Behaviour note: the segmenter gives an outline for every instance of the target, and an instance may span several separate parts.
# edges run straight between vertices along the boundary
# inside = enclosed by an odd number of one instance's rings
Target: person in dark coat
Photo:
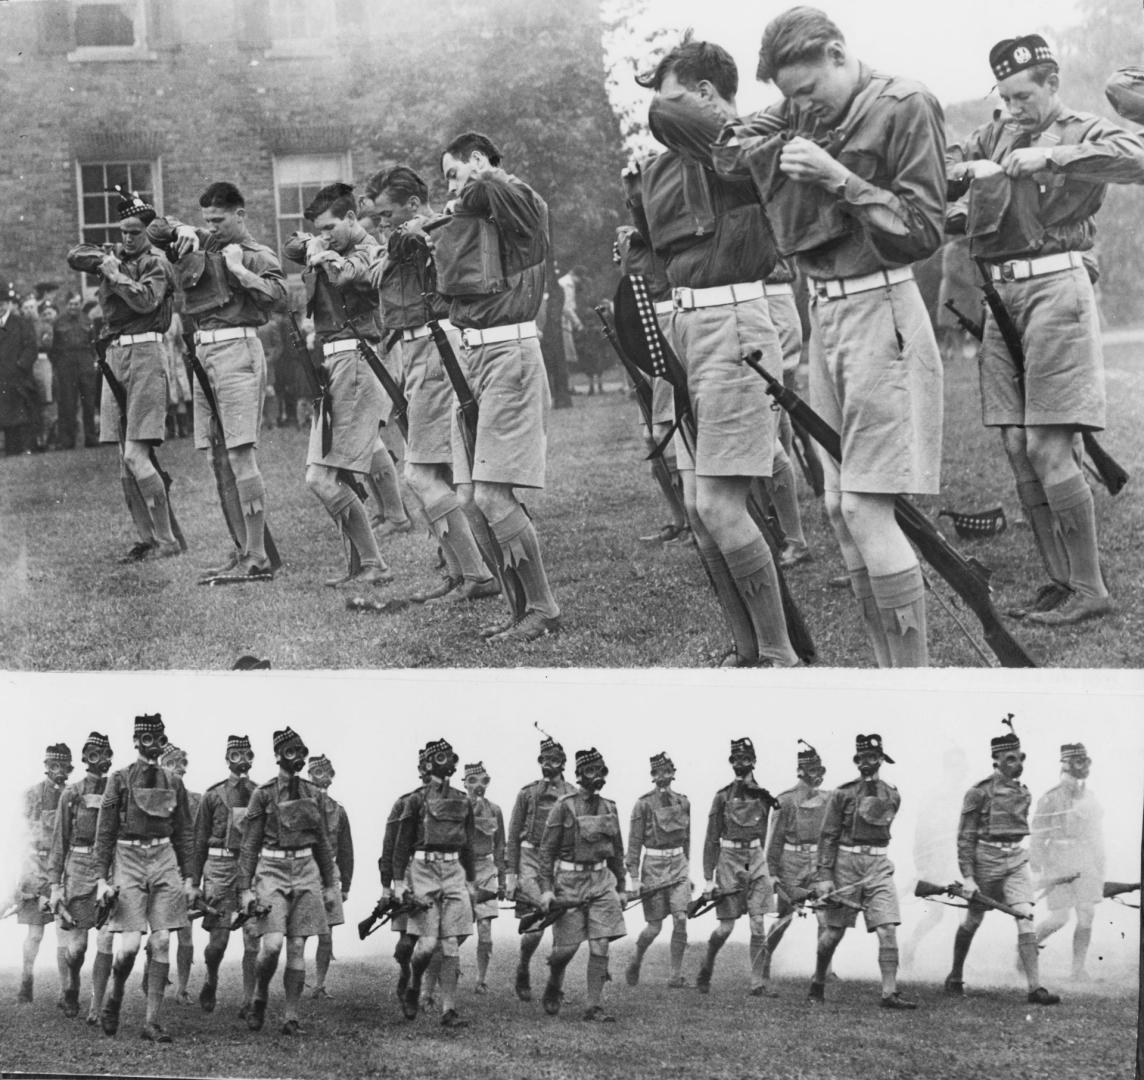
[[[4,433],[5,455],[10,456],[22,453],[28,446],[29,427],[35,416],[35,387],[31,373],[37,356],[37,342],[34,328],[19,311],[19,294],[13,284],[6,284],[0,292],[0,428]]]

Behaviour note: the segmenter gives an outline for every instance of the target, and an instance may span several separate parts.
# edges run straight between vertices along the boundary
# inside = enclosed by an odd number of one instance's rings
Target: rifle
[[[243,514],[237,493],[237,484],[225,445],[224,430],[218,406],[206,372],[197,356],[193,331],[183,335],[190,368],[208,406],[211,418],[208,430],[212,469],[216,482],[216,488],[226,524],[236,548],[240,553],[243,549],[245,533]],[[282,561],[268,523],[264,523],[264,546],[272,568],[276,571],[281,568]]]
[[[1115,898],[1123,894],[1141,889],[1141,882],[1129,882],[1107,881],[1103,883],[1102,898]]]
[[[682,884],[690,884],[688,879],[679,879],[679,880],[656,886],[648,890],[642,890],[633,898],[623,905],[622,910],[626,911],[640,903],[645,899],[673,889]]]
[[[1072,883],[1080,877],[1080,873],[1077,872],[1070,875],[1061,876],[1042,880],[1034,883],[1034,887],[1037,891],[1039,900],[1054,888]]]
[[[125,388],[113,372],[106,358],[109,341],[108,337],[94,341],[97,364],[116,402],[119,413],[119,442],[122,453],[126,442],[127,420],[127,396]],[[150,463],[160,477],[164,485],[168,501],[168,509],[173,533],[182,551],[187,551],[187,544],[171,503],[169,494],[172,483],[171,477],[160,465],[153,445],[148,446],[148,455]],[[142,494],[138,492],[138,484],[130,470],[126,470],[131,484],[135,487],[137,498],[145,505]]]
[[[408,416],[409,402],[397,381],[390,373],[372,346],[362,337],[347,317],[341,328],[350,332],[356,339],[359,352],[392,401],[394,408],[392,417],[403,437],[408,440]]]
[[[697,917],[712,909],[723,900],[741,894],[744,890],[743,886],[729,890],[715,890],[709,896],[703,895],[691,901],[688,905],[686,911],[688,920]]]
[[[581,901],[553,899],[547,911],[526,901],[520,901],[536,909],[520,918],[518,925],[518,933],[523,934],[531,932],[540,933],[555,923],[567,912],[586,908],[593,902],[593,898]]]
[[[943,304],[953,315],[958,323],[965,332],[978,341],[982,340],[984,331],[983,324],[976,322],[960,310],[954,300],[950,299]]]
[[[13,901],[9,905],[0,915],[0,920],[5,919],[14,915],[17,913],[21,905],[19,901]]]
[[[121,888],[114,886],[102,898],[97,900],[96,905],[95,925],[96,929],[102,929],[108,921],[113,913],[117,903]]]
[[[359,939],[364,940],[384,924],[399,916],[417,914],[426,910],[431,906],[431,902],[415,897],[411,892],[406,892],[403,897],[392,896],[387,900],[379,900],[368,917],[357,924]]]
[[[1021,335],[995,285],[990,272],[984,260],[974,259],[982,277],[982,288],[986,302],[993,316],[1006,347],[1013,361],[1019,381],[1023,388],[1026,368],[1026,360]],[[1130,476],[1100,444],[1092,432],[1082,431],[1082,442],[1097,475],[1112,496],[1118,495]]]
[[[205,916],[218,917],[222,914],[222,912],[199,897],[190,907],[188,914],[188,918],[192,921]]]
[[[299,366],[303,372],[321,429],[321,447],[323,457],[329,454],[332,444],[333,411],[328,388],[328,374],[320,363],[315,364],[298,323],[296,314],[291,308],[288,313],[290,326],[289,335],[291,346]]]
[[[896,495],[894,504],[897,523],[927,561],[966,603],[981,622],[987,643],[1004,667],[1036,667],[1035,663],[1002,623],[991,602],[990,571],[976,559],[966,557],[953,547],[927,517],[905,495]],[[836,462],[841,462],[841,443],[839,435],[793,391],[788,389],[762,368],[756,352],[743,358],[767,384],[767,391],[779,405],[800,421],[810,434]]]
[[[71,930],[75,928],[75,921],[71,914],[66,902],[61,899],[54,906],[50,906],[48,911],[60,920],[60,928],[66,931]]]
[[[959,882],[944,886],[919,879],[915,888],[915,896],[922,898],[929,898],[944,894],[956,898],[975,903],[1018,919],[1032,921],[1034,917],[1032,913],[1023,913],[1007,904],[991,899],[980,892],[968,893]]]
[[[271,906],[267,904],[260,904],[256,899],[252,899],[245,908],[236,915],[230,926],[231,932],[241,929],[250,919],[263,919],[271,913]]]

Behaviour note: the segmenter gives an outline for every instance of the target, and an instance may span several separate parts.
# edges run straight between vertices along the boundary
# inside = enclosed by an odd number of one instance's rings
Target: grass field
[[[234,1014],[241,987],[236,963],[224,964],[218,1010],[208,1017],[197,1008],[167,1004],[164,1022],[176,1038],[171,1047],[153,1047],[137,1038],[144,1008],[136,974],[129,985],[119,1036],[111,1041],[79,1019],[65,1021],[55,1007],[55,980],[42,974],[33,1006],[14,1005],[17,971],[0,973],[0,1070],[172,1076],[349,1078],[378,1077],[522,1080],[643,1080],[651,1077],[708,1080],[766,1077],[775,1080],[1043,1080],[1125,1080],[1132,1075],[1136,1022],[1136,994],[1100,983],[1081,991],[1061,987],[1067,998],[1059,1008],[1030,1009],[1013,975],[1005,987],[970,988],[964,1000],[947,999],[936,983],[904,983],[921,1004],[914,1014],[879,1010],[872,944],[863,941],[866,978],[844,978],[828,987],[825,1007],[807,1005],[805,978],[778,978],[776,1000],[746,996],[746,945],[730,943],[722,953],[710,996],[666,988],[666,946],[660,943],[648,954],[639,988],[626,987],[622,973],[631,949],[630,938],[613,951],[611,984],[606,999],[616,1025],[583,1024],[584,949],[567,972],[565,1008],[557,1019],[544,1016],[539,1003],[518,1003],[509,987],[515,947],[498,943],[488,996],[472,995],[472,944],[466,945],[459,1006],[473,1026],[463,1031],[442,1030],[435,1012],[423,1013],[414,1024],[403,1020],[392,991],[396,974],[385,939],[372,958],[336,963],[329,978],[332,1000],[303,1002],[303,1037],[291,1041],[278,1037],[282,987],[276,978],[265,1030],[251,1035]],[[547,942],[533,962],[533,986],[542,985]],[[685,970],[694,973],[704,946],[691,944]],[[191,987],[197,992],[201,967],[195,966]]]
[[[322,579],[342,568],[341,544],[330,522],[302,481],[306,436],[297,430],[269,429],[259,449],[270,501],[270,520],[287,564],[273,585],[206,589],[196,584],[197,568],[214,562],[229,547],[207,459],[183,439],[161,447],[160,458],[176,481],[171,496],[191,548],[182,558],[121,568],[114,559],[133,543],[112,447],[0,460],[0,653],[5,668],[39,670],[228,669],[243,652],[269,658],[275,668],[467,667],[484,666],[589,667],[705,666],[730,645],[694,552],[662,550],[636,541],[666,519],[644,463],[636,409],[612,370],[609,394],[576,398],[574,409],[551,414],[548,490],[525,496],[542,539],[553,588],[564,609],[565,631],[559,638],[522,646],[487,646],[474,631],[500,613],[494,600],[457,613],[421,608],[383,617],[346,613],[343,594],[322,588]],[[1111,425],[1102,442],[1135,477],[1118,498],[1096,492],[1105,568],[1119,611],[1097,624],[1054,631],[1011,624],[1014,633],[1042,666],[1083,667],[1144,667],[1144,508],[1138,493],[1144,480],[1144,431],[1137,419],[1144,401],[1144,373],[1136,362],[1139,345],[1111,345],[1107,357]],[[943,494],[921,502],[931,515],[946,507],[969,512],[1003,504],[1011,522],[1019,517],[1012,480],[997,438],[980,427],[975,363],[960,360],[947,366]],[[816,640],[821,665],[867,667],[873,663],[849,591],[827,585],[843,569],[819,505],[803,493],[805,524],[815,560],[790,572],[790,585]],[[992,568],[999,608],[1024,597],[1042,581],[1029,529],[1016,526],[998,538],[959,545]],[[424,535],[407,534],[384,541],[383,550],[400,579],[376,594],[380,599],[432,583],[432,548]],[[930,599],[930,661],[937,666],[979,666],[982,661],[949,615]],[[980,641],[975,616],[963,610],[959,616]],[[930,575],[940,594],[953,598],[936,574]]]

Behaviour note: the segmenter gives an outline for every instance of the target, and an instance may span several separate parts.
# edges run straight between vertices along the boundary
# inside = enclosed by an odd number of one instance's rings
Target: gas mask
[[[755,763],[755,759],[746,755],[741,755],[737,754],[730,757],[729,760],[735,775],[739,779],[744,779],[752,774]]]
[[[577,770],[577,779],[580,785],[586,792],[593,793],[599,792],[605,784],[608,773],[607,767],[602,764],[591,764]]]
[[[1008,751],[994,758],[994,763],[997,770],[1004,778],[1011,780],[1016,780],[1022,775],[1026,756],[1024,752]]]
[[[812,788],[819,788],[823,783],[826,771],[824,766],[819,765],[814,766],[803,766],[798,769],[798,778]]]
[[[1065,771],[1071,777],[1077,780],[1086,780],[1090,773],[1092,763],[1091,758],[1074,758],[1069,760],[1065,766]]]
[[[330,769],[312,769],[309,773],[309,780],[324,791],[331,786],[335,775],[334,770]]]
[[[861,776],[868,779],[876,775],[883,760],[882,754],[868,752],[856,755],[854,761],[857,766]]]
[[[83,751],[82,759],[87,769],[91,774],[102,777],[109,772],[112,761],[112,752],[107,749],[93,747]]]
[[[561,754],[542,754],[538,759],[543,777],[549,781],[556,779],[563,773],[566,763],[566,757]]]
[[[484,796],[491,778],[487,775],[469,777],[465,781],[465,786],[468,793],[471,798],[480,798]]]
[[[455,773],[459,759],[457,753],[442,750],[433,754],[429,762],[430,773],[434,778],[445,781]]]
[[[676,773],[674,768],[666,767],[659,767],[652,771],[651,775],[654,783],[657,789],[664,790],[670,786],[675,777]]]
[[[62,787],[73,770],[73,766],[69,763],[57,761],[45,761],[45,773],[51,783],[57,787]]]
[[[299,742],[293,742],[286,745],[278,754],[276,759],[281,769],[293,775],[298,775],[306,765],[309,752],[307,747]]]
[[[162,752],[170,742],[164,733],[145,733],[134,737],[134,744],[140,756],[149,762],[157,762]]]
[[[254,757],[253,751],[248,750],[235,749],[227,751],[226,762],[231,773],[237,776],[243,776],[249,773]]]

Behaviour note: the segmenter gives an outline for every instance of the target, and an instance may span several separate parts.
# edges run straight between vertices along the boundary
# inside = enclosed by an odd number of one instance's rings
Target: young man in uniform
[[[786,100],[726,129],[715,159],[721,170],[755,179],[783,255],[795,255],[811,286],[810,405],[841,435],[842,465],[824,455],[826,506],[878,666],[925,666],[928,662],[924,586],[916,554],[895,520],[894,501],[898,493],[936,494],[939,489],[942,411],[942,369],[934,334],[910,266],[941,246],[945,195],[944,132],[940,105],[921,84],[873,72],[854,55],[838,27],[818,9],[796,6],[771,21],[763,31],[757,78],[774,82]]]
[[[400,360],[409,405],[405,476],[421,503],[446,563],[446,579],[441,585],[410,597],[415,602],[473,600],[500,593],[500,586],[490,569],[498,570],[503,562],[483,514],[473,501],[472,484],[453,486],[453,415],[456,399],[429,325],[436,322],[445,333],[456,355],[461,356],[461,333],[448,321],[449,301],[437,292],[437,279],[432,247],[421,226],[437,215],[430,203],[427,185],[413,169],[400,165],[373,175],[366,185],[368,207],[389,232],[384,258],[374,267],[387,334],[400,331]]]
[[[284,256],[305,266],[301,277],[307,294],[307,314],[313,318],[327,395],[311,426],[305,482],[335,522],[346,548],[347,566],[345,573],[326,582],[330,587],[379,585],[390,582],[393,576],[383,560],[363,502],[339,474],[344,470],[364,481],[369,475],[386,394],[358,348],[359,338],[377,351],[381,341],[377,294],[370,278],[370,269],[379,251],[377,244],[358,223],[352,186],[337,182],[321,189],[304,211],[319,234],[294,233],[283,246]],[[325,424],[331,427],[328,453],[323,446]]]
[[[439,292],[450,300],[450,322],[461,330],[462,362],[480,411],[471,472],[464,454],[453,455],[454,482],[473,484],[474,498],[504,556],[504,567],[518,574],[524,595],[524,613],[487,630],[489,642],[528,642],[560,631],[560,609],[550,589],[535,528],[513,490],[544,487],[547,440],[546,427],[550,396],[535,320],[544,296],[545,265],[549,245],[547,204],[533,189],[501,168],[501,154],[489,137],[469,131],[454,138],[442,153],[441,169],[449,188],[454,222],[434,235]]]
[[[255,995],[246,1018],[249,1030],[258,1031],[264,1026],[270,985],[285,943],[287,955],[284,975],[285,1005],[281,1034],[292,1038],[300,1034],[298,1007],[305,984],[305,939],[327,932],[326,903],[332,903],[337,890],[336,868],[326,824],[326,798],[320,788],[300,777],[309,752],[300,736],[289,727],[274,732],[273,745],[279,775],[252,792],[244,823],[238,871],[241,909],[249,910],[253,904],[270,908],[268,914],[258,920],[255,932],[260,936]]]
[[[854,760],[861,777],[841,785],[829,795],[818,841],[815,892],[826,904],[818,941],[816,967],[808,995],[812,1005],[824,1002],[824,987],[831,959],[847,928],[853,927],[861,910],[868,932],[876,933],[878,940],[878,961],[881,977],[881,1007],[896,1010],[916,1010],[917,1003],[902,996],[897,987],[898,954],[896,928],[901,923],[892,865],[886,853],[890,837],[890,827],[902,802],[898,790],[878,776],[882,763],[895,763],[884,751],[880,734],[857,735]]]
[[[718,924],[708,942],[706,957],[697,975],[696,985],[701,994],[708,994],[717,955],[732,932],[737,919],[746,913],[750,926],[750,994],[757,997],[770,995],[764,977],[766,927],[764,917],[770,906],[772,891],[763,852],[769,814],[775,803],[774,797],[755,780],[756,753],[750,738],[738,738],[731,741],[729,761],[735,775],[735,781],[716,792],[709,814],[703,852],[704,899],[721,896],[715,908]]]
[[[116,209],[120,220],[121,243],[115,254],[90,244],[78,244],[68,252],[67,260],[72,269],[100,276],[99,302],[105,321],[103,336],[107,340],[106,363],[126,392],[127,414],[120,455],[121,485],[140,540],[120,561],[133,562],[152,557],[172,557],[183,551],[173,533],[165,484],[151,462],[150,451],[165,440],[168,381],[162,341],[172,318],[175,288],[173,272],[166,258],[152,249],[147,230],[155,219],[155,209],[134,193],[122,193]],[[120,442],[122,417],[111,387],[103,386],[100,410],[100,442]]]
[[[639,83],[655,92],[649,112],[651,131],[669,149],[649,161],[643,169],[643,201],[652,245],[665,261],[674,306],[668,337],[685,371],[697,428],[694,452],[695,512],[692,524],[698,548],[717,588],[732,590],[748,613],[755,640],[743,655],[738,638],[732,664],[793,666],[799,662],[789,640],[777,573],[769,547],[748,512],[747,499],[753,479],[772,475],[777,423],[762,381],[743,363],[743,356],[758,351],[771,374],[781,379],[782,349],[769,313],[767,279],[777,260],[771,229],[752,184],[715,175],[709,153],[723,122],[737,115],[738,72],[730,53],[714,44],[686,37]],[[677,458],[684,441],[677,435]]]
[[[50,858],[59,805],[66,781],[73,769],[71,751],[64,743],[48,746],[44,760],[45,778],[23,794],[23,816],[27,847],[17,895],[17,923],[27,927],[23,950],[22,978],[16,1001],[30,1004],[33,999],[34,965],[44,934],[44,926],[54,921],[50,900],[52,880]],[[66,938],[57,934],[57,963],[61,984],[61,994],[65,994],[71,980],[66,955]]]
[[[177,980],[175,1000],[181,1004],[191,1004],[188,987],[194,952],[193,945],[193,924],[189,923],[178,930],[176,954],[176,970]],[[170,742],[160,756],[160,765],[171,774],[181,780],[185,777],[189,762],[187,752]],[[187,794],[189,811],[192,823],[196,821],[203,796],[188,789]]]
[[[661,931],[665,919],[670,915],[673,925],[670,944],[670,966],[669,987],[680,988],[685,985],[682,968],[687,942],[687,907],[690,900],[689,861],[691,833],[690,802],[686,796],[673,790],[672,786],[676,773],[675,765],[665,751],[650,758],[650,769],[654,788],[636,800],[631,813],[626,863],[632,893],[642,895],[642,907],[646,925],[637,938],[636,951],[625,973],[628,986],[637,985],[644,955]]]
[[[587,1006],[581,1019],[592,1022],[614,1022],[601,1003],[608,972],[609,943],[626,935],[623,914],[626,878],[620,823],[615,803],[599,795],[609,771],[601,754],[595,747],[576,752],[577,792],[560,798],[549,814],[538,856],[541,908],[547,912],[556,900],[577,905],[563,912],[553,926],[553,947],[548,961],[550,972],[542,1000],[546,1014],[556,1015],[562,1005],[564,972],[583,941],[588,941]]]
[[[329,929],[323,934],[319,934],[315,958],[316,983],[312,992],[312,998],[331,997],[324,986],[329,965],[333,959],[332,936],[333,927],[345,923],[343,904],[348,900],[354,869],[354,855],[351,828],[346,809],[329,795],[329,789],[336,775],[332,762],[324,755],[310,757],[307,767],[310,781],[325,794],[326,829],[334,851],[334,859],[338,874],[338,883],[330,902],[326,902],[326,913]]]
[[[475,886],[477,891],[497,893],[493,898],[475,903],[474,910],[477,932],[477,984],[473,992],[480,994],[488,993],[486,977],[493,950],[492,920],[498,917],[498,901],[505,894],[505,828],[501,808],[486,797],[487,788],[491,780],[482,762],[465,765],[464,784],[473,806],[474,824],[474,848]]]
[[[98,816],[112,760],[111,746],[107,736],[92,731],[83,746],[80,756],[88,770],[83,778],[65,789],[59,801],[49,863],[51,885],[51,906],[53,911],[64,910],[72,925],[67,934],[67,962],[69,979],[64,991],[64,1012],[69,1018],[78,1015],[80,976],[87,949],[89,931],[96,925],[96,875],[94,863],[94,845]],[[105,926],[97,931],[96,956],[93,963],[91,1001],[87,1019],[89,1025],[97,1024],[111,970],[114,941],[112,932]]]
[[[133,741],[139,758],[127,767],[109,774],[97,822],[94,858],[97,881],[97,901],[109,898],[114,887],[118,892],[108,929],[120,936],[112,971],[112,980],[100,1017],[103,1033],[111,1037],[117,1033],[125,986],[139,951],[144,931],[148,932],[149,974],[145,1022],[140,1037],[152,1042],[167,1043],[173,1041],[160,1023],[160,1012],[168,980],[170,932],[187,925],[187,904],[198,892],[194,885],[193,827],[187,794],[181,781],[160,767],[159,758],[168,741],[160,713],[135,717]]]
[[[797,752],[797,785],[779,794],[765,851],[765,859],[777,896],[778,921],[766,936],[763,975],[764,985],[768,985],[773,955],[798,909],[799,898],[814,886],[818,840],[830,791],[821,789],[827,771],[816,749],[799,739],[804,748]],[[820,910],[816,915],[820,930],[824,925],[824,916]]]
[[[422,978],[440,944],[441,953],[440,984],[442,999],[442,1027],[459,1028],[469,1024],[457,1014],[456,1003],[460,943],[472,932],[474,880],[474,811],[467,794],[448,784],[459,760],[450,743],[441,738],[424,749],[431,776],[425,787],[414,792],[405,800],[393,857],[393,880],[403,881],[408,870],[410,890],[417,899],[429,902],[427,908],[409,917],[408,932],[418,938],[411,961],[411,978],[402,1001],[405,1018],[414,1020],[419,1010]]]
[[[559,799],[578,790],[563,775],[567,759],[562,745],[546,735],[541,742],[537,761],[541,768],[542,778],[526,785],[518,792],[510,818],[507,840],[506,895],[518,901],[516,915],[518,920],[539,906],[541,893],[539,881],[540,868],[538,851],[551,810]],[[542,940],[543,932],[531,931],[520,935],[520,951],[515,980],[515,992],[521,1001],[531,1001],[530,961]]]
[[[1061,781],[1038,800],[1032,822],[1031,870],[1049,880],[1076,876],[1073,880],[1053,886],[1046,897],[1050,915],[1035,928],[1038,945],[1067,923],[1071,911],[1075,909],[1076,921],[1072,944],[1072,980],[1085,982],[1089,977],[1085,965],[1091,938],[1096,905],[1103,897],[1105,862],[1102,807],[1086,785],[1092,763],[1083,743],[1068,743],[1061,746]]]
[[[994,774],[967,790],[963,801],[957,839],[958,863],[964,889],[971,897],[966,915],[955,936],[952,968],[945,981],[945,993],[958,997],[964,994],[963,969],[970,946],[988,908],[972,901],[977,894],[1010,905],[1021,914],[1016,919],[1018,957],[1028,982],[1028,1003],[1040,1005],[1057,1005],[1061,999],[1040,985],[1037,940],[1030,920],[1034,899],[1028,852],[1023,844],[1029,834],[1030,792],[1020,781],[1026,756],[1012,727],[1010,713],[1008,733],[990,740]]]
[[[227,455],[235,478],[244,530],[240,545],[225,566],[207,572],[204,579],[219,578],[229,581],[264,581],[274,577],[264,545],[266,491],[256,456],[265,392],[267,363],[255,329],[268,321],[275,304],[285,298],[285,281],[279,261],[271,249],[255,241],[247,228],[245,199],[236,186],[224,180],[210,184],[198,199],[206,228],[195,228],[172,217],[154,219],[147,232],[152,241],[165,248],[173,246],[177,256],[176,271],[186,298],[185,312],[195,331],[195,347],[219,410]],[[195,442],[198,449],[209,450],[209,409],[198,382],[193,389]],[[202,252],[202,259],[188,259],[189,254]]]
[[[231,735],[227,738],[225,757],[229,776],[204,792],[195,824],[195,885],[201,885],[205,902],[220,914],[204,916],[203,925],[211,937],[204,951],[206,975],[198,997],[203,1012],[213,1012],[216,1004],[219,968],[229,943],[233,918],[241,909],[238,881],[238,863],[246,814],[256,785],[249,777],[254,755],[248,736]],[[250,1010],[255,988],[256,966],[259,944],[253,921],[247,920],[242,929],[243,1018]]]
[[[988,271],[1020,337],[1024,355],[1023,375],[1009,352],[991,310],[986,312],[980,360],[984,425],[998,428],[1049,580],[1029,602],[1011,613],[1051,627],[1105,616],[1113,607],[1101,570],[1093,497],[1074,449],[1078,432],[1103,430],[1107,418],[1099,319],[1085,254],[1093,250],[1095,217],[1110,183],[1144,183],[1144,141],[1103,118],[1070,109],[1059,100],[1060,69],[1046,41],[1037,34],[999,41],[988,55],[997,90],[1010,115],[982,126],[950,154],[951,194],[964,196],[948,211],[948,230],[971,235],[970,252]]]

